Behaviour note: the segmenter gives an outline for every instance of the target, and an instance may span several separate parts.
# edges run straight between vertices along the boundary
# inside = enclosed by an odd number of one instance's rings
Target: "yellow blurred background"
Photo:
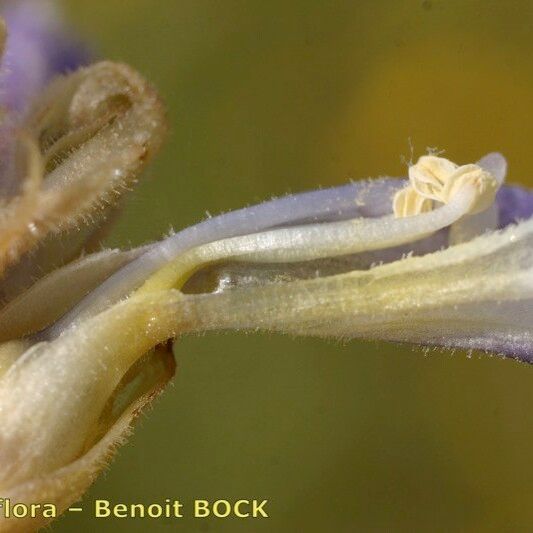
[[[108,244],[126,246],[157,238],[171,227],[178,229],[214,214],[282,194],[371,176],[403,174],[413,146],[415,158],[431,146],[446,150],[447,157],[460,163],[472,162],[488,151],[501,150],[510,160],[510,181],[533,185],[531,172],[533,128],[533,0],[360,0],[356,1],[276,0],[111,0],[101,1],[63,0],[64,7],[78,33],[94,44],[101,56],[130,63],[156,84],[167,104],[172,135],[128,205]],[[86,512],[67,516],[52,527],[52,531],[204,532],[529,531],[533,523],[533,413],[533,369],[511,361],[441,354],[427,356],[407,348],[381,343],[340,343],[266,335],[214,334],[180,339],[176,346],[178,369],[175,381],[147,418],[143,416],[133,438],[85,499]],[[269,499],[269,520],[217,519],[95,520],[88,509],[94,498],[106,498],[118,503],[155,503],[171,497],[187,503],[196,498]]]

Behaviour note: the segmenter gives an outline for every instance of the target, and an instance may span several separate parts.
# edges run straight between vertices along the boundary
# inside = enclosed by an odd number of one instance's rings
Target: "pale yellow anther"
[[[468,209],[468,214],[476,214],[488,208],[494,201],[499,184],[495,177],[490,172],[475,164],[470,164],[459,166],[445,158],[430,155],[420,157],[417,163],[409,167],[409,184],[395,194],[393,201],[393,213],[397,218],[417,215],[432,209],[435,201],[445,205],[466,187],[472,186],[475,190],[475,197]]]
[[[431,211],[433,207],[433,201],[420,195],[410,184],[396,193],[393,200],[393,209],[396,217],[403,217],[412,216],[412,214],[419,214],[419,213]]]

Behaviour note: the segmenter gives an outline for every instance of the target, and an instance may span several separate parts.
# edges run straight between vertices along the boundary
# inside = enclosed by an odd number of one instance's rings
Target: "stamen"
[[[393,210],[396,218],[414,216],[432,209],[435,201],[446,205],[467,186],[475,188],[475,194],[466,214],[475,214],[486,210],[494,201],[496,193],[500,185],[497,179],[489,172],[476,164],[470,164],[459,166],[444,158],[429,155],[420,157],[417,163],[409,167],[409,185],[395,194],[393,201]]]
[[[433,210],[433,201],[423,196],[416,191],[410,184],[396,193],[393,200],[393,210],[396,217],[399,218],[410,216],[413,214],[419,214],[423,212],[427,212]]]

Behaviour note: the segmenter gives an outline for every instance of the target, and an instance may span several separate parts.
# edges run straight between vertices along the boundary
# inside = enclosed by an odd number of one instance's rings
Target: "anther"
[[[436,203],[447,204],[466,187],[473,187],[475,191],[475,198],[471,203],[466,214],[475,214],[485,210],[493,203],[499,186],[498,182],[492,174],[476,164],[470,164],[459,166],[444,158],[429,155],[420,157],[417,163],[409,167],[409,185],[396,193],[393,200],[393,211],[396,218],[418,215],[432,209]]]

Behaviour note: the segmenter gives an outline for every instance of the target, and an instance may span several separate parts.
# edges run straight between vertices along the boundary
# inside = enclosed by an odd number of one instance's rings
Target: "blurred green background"
[[[351,178],[404,173],[402,157],[419,156],[429,146],[445,149],[448,157],[460,163],[472,162],[487,151],[500,150],[510,159],[510,180],[532,185],[533,2],[514,0],[277,1],[132,0],[64,1],[64,9],[81,35],[97,45],[100,55],[133,64],[158,87],[168,106],[172,134],[164,150],[129,203],[108,244],[138,244],[213,214],[291,191],[342,183]],[[223,334],[179,339],[176,350],[178,369],[175,381],[147,418],[143,416],[133,438],[85,498],[86,512],[65,516],[51,531],[153,532],[434,531],[530,531],[533,524],[533,414],[533,369],[510,361],[474,357],[469,361],[464,354],[426,356],[406,348],[380,343],[340,343],[264,335]],[[169,497],[189,502],[194,498],[269,499],[269,520],[192,519],[170,520],[94,520],[88,510],[93,498],[108,498],[118,503],[157,502]]]

